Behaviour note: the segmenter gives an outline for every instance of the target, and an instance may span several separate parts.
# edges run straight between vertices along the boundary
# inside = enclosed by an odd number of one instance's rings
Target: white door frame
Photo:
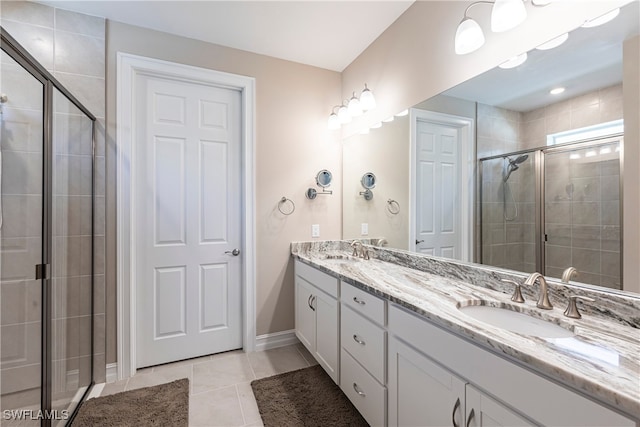
[[[136,263],[134,250],[137,230],[133,226],[137,204],[133,197],[135,160],[132,145],[136,125],[141,120],[135,117],[135,84],[137,75],[145,75],[176,79],[181,81],[235,89],[241,91],[242,113],[242,209],[242,233],[243,263],[242,269],[243,349],[248,352],[254,351],[256,338],[255,314],[255,267],[256,263],[255,244],[255,158],[254,154],[255,138],[255,78],[237,75],[145,57],[118,52],[117,57],[117,251],[117,379],[127,378],[136,373],[136,322],[135,307],[136,285],[135,281]]]
[[[410,195],[409,200],[410,224],[408,247],[410,251],[416,251],[416,215],[413,214],[417,195],[417,172],[416,168],[417,150],[417,125],[418,121],[426,122],[454,127],[460,129],[460,144],[459,151],[460,167],[460,179],[461,187],[460,202],[461,228],[460,246],[462,257],[461,261],[469,262],[473,260],[474,212],[473,206],[475,182],[474,178],[475,158],[475,121],[471,118],[412,108],[410,108]]]

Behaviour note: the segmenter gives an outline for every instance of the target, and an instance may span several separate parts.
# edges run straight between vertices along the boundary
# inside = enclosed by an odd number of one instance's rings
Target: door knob
[[[230,254],[234,256],[238,256],[240,253],[241,252],[237,249],[233,249],[232,251],[225,251],[225,254]]]
[[[416,245],[417,245],[424,242],[424,240],[417,240],[415,241]]]

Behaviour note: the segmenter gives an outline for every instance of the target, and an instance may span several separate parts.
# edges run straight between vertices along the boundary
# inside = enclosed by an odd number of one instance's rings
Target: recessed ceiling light
[[[516,56],[515,56],[510,59],[499,65],[500,68],[505,69],[515,68],[523,63],[527,60],[527,53],[523,53],[523,54]]]
[[[541,50],[549,50],[559,46],[565,42],[568,38],[570,34],[566,33],[549,41],[538,46],[536,49]]]
[[[408,113],[409,112],[407,108],[406,110],[404,110],[396,114],[394,115],[398,117],[406,116]]]
[[[557,95],[562,93],[565,92],[565,88],[563,87],[556,87],[558,88],[551,89],[549,93],[553,95]]]
[[[601,16],[585,22],[582,27],[586,28],[590,28],[602,25],[612,20],[618,16],[621,9],[617,8]]]

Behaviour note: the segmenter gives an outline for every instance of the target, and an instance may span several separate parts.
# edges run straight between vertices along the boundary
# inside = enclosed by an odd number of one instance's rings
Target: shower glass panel
[[[481,263],[520,271],[531,272],[536,271],[535,236],[535,220],[536,214],[535,191],[535,156],[533,152],[481,160],[482,181],[481,202],[482,237]]]
[[[39,410],[41,401],[42,367],[41,349],[42,313],[42,281],[35,279],[35,265],[43,263],[43,189],[43,125],[44,85],[3,51],[0,58],[0,91],[7,96],[0,105],[1,190],[0,203],[0,334],[1,338],[0,363],[0,407],[3,415],[5,410]],[[20,426],[41,425],[38,420],[19,420]],[[3,420],[2,424],[11,425],[17,422]]]
[[[545,275],[560,278],[565,267],[572,266],[578,269],[577,281],[621,289],[620,206],[620,154],[621,138],[609,139],[576,148],[569,147],[562,149],[549,150],[545,154],[544,181],[545,215]]]
[[[52,218],[53,239],[52,300],[52,408],[60,411],[67,410],[71,413],[91,383],[92,359],[91,337],[92,323],[92,187],[92,128],[93,122],[54,87],[53,94],[52,164],[52,193],[53,197]]]

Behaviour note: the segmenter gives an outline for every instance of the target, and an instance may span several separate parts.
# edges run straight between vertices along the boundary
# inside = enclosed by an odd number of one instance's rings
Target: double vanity
[[[415,253],[341,241],[292,243],[292,252],[295,262],[295,311],[296,335],[372,426],[474,426],[491,425],[640,426],[640,299],[623,293],[611,293],[552,282],[533,276],[528,280],[514,272],[420,255]],[[574,310],[564,310],[575,297],[595,300],[579,304],[582,319]],[[520,284],[525,302],[511,301],[516,287],[513,282]],[[544,290],[552,307],[538,308]]]

